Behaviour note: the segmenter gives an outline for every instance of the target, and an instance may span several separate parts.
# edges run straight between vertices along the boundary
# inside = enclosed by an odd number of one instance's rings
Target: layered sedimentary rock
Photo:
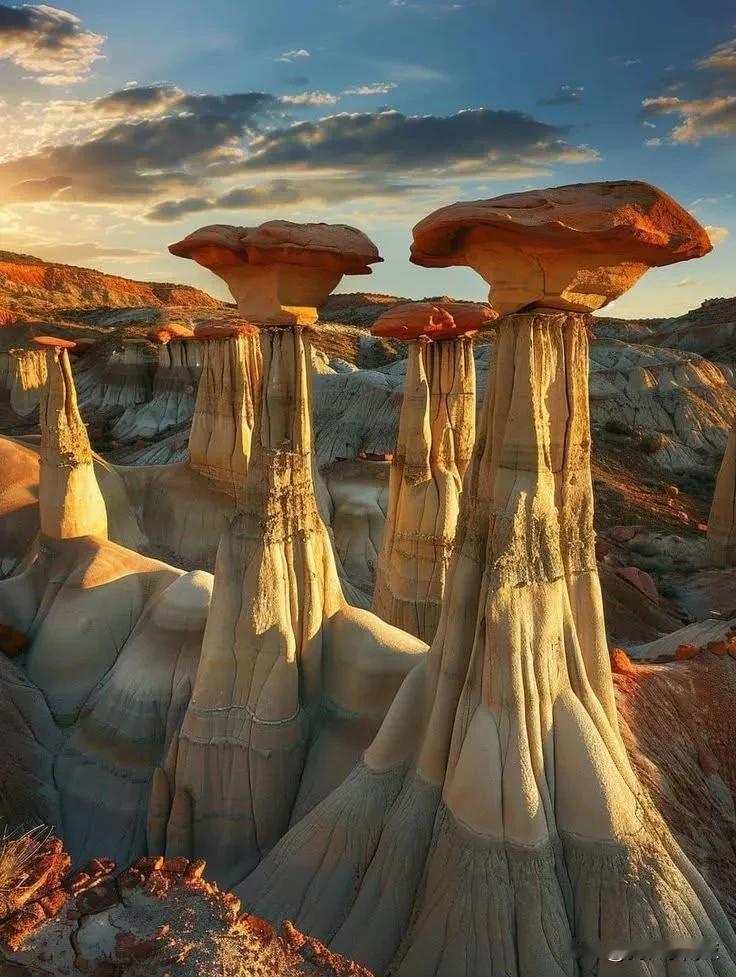
[[[731,430],[716,482],[714,496],[708,522],[708,555],[714,565],[724,567],[736,564],[736,423]]]
[[[40,820],[59,830],[77,860],[101,854],[127,859],[145,852],[147,804],[153,770],[160,764],[185,711],[196,669],[211,592],[211,576],[200,571],[187,574],[107,540],[105,504],[97,483],[84,427],[79,416],[66,350],[54,339],[49,347],[49,381],[41,411],[40,544],[17,574],[0,583],[0,622],[27,638],[20,655],[0,668],[0,725],[12,745],[10,773],[0,794],[0,817],[13,828]]]
[[[587,311],[594,311],[627,291],[650,268],[706,255],[713,247],[703,227],[694,228],[689,214],[662,191],[644,182],[622,181],[580,184],[503,195],[494,199],[457,203],[434,212],[416,226],[411,253],[412,262],[429,267],[445,267],[460,263],[471,266],[492,286],[492,306],[502,315],[532,306]]]
[[[225,225],[212,225],[199,229],[168,249],[175,255],[192,259],[215,273],[226,282],[242,313],[258,324],[311,324],[317,320],[317,308],[337,285],[344,274],[370,274],[369,265],[382,260],[372,242],[359,231],[346,225],[326,224],[299,224],[282,220],[273,220],[254,228]]]
[[[188,442],[187,460],[176,464],[131,466],[118,469],[128,488],[154,552],[163,558],[189,569],[200,568],[212,570],[218,543],[234,512],[236,493],[243,484],[249,461],[254,420],[254,393],[260,382],[260,350],[255,328],[240,324],[223,329],[204,324],[197,329],[194,340],[202,361],[202,370]]]
[[[340,584],[330,538],[318,510],[313,475],[310,384],[311,366],[301,327],[292,325],[294,302],[282,314],[283,326],[261,327],[262,378],[254,395],[257,405],[250,460],[241,499],[231,525],[220,541],[215,570],[215,589],[194,690],[176,744],[153,787],[149,844],[152,850],[208,858],[216,877],[226,883],[245,874],[295,821],[340,781],[375,733],[402,680],[426,646],[364,611],[348,606]],[[246,291],[237,293],[241,312],[252,321],[260,313],[262,281],[257,275]],[[338,247],[345,234],[338,228],[333,238]],[[322,224],[320,246],[330,239]],[[324,259],[331,268],[336,260],[331,253]]]
[[[436,630],[457,521],[462,484],[475,439],[475,367],[470,336],[495,317],[487,308],[468,305],[420,303],[393,307],[376,320],[372,330],[375,335],[386,335],[410,341],[409,358],[396,448],[391,466],[388,513],[378,565],[372,609],[378,616],[429,642]]]
[[[157,844],[180,854],[181,837],[188,837],[192,853],[209,858],[216,876],[226,882],[243,876],[287,829],[291,820],[312,806],[340,780],[370,740],[407,670],[415,663],[423,645],[364,612],[345,604],[328,533],[317,508],[312,477],[308,360],[300,330],[274,329],[262,331],[263,378],[251,457],[242,502],[219,547],[215,571],[215,591],[194,692],[179,735],[176,751],[168,761],[166,782],[171,808],[166,841],[161,834]]]
[[[190,466],[202,475],[230,485],[233,489],[244,482],[250,455],[255,413],[254,394],[260,387],[260,346],[256,327],[244,323],[225,326],[202,326],[196,332],[197,339],[205,341],[202,372],[198,388],[194,415],[188,443]]]
[[[157,345],[157,360],[152,383],[152,398],[143,405],[131,405],[111,427],[111,437],[125,441],[140,438],[153,438],[170,429],[188,423],[193,415],[196,398],[196,391],[202,365],[202,345],[194,338],[179,337],[173,338],[165,332]]]
[[[0,389],[11,414],[20,418],[26,418],[34,414],[39,404],[46,381],[46,357],[43,351],[38,349],[15,349],[0,352]]]
[[[597,960],[620,948],[706,947],[699,974],[736,974],[736,939],[713,894],[683,854],[635,776],[618,729],[594,551],[587,379],[587,317],[573,310],[541,309],[501,319],[493,374],[462,498],[458,535],[437,633],[426,661],[408,675],[377,736],[349,778],[290,831],[237,891],[268,919],[288,916],[339,950],[343,946],[378,975],[458,977],[565,975],[593,972]],[[702,228],[662,194],[657,204],[664,233],[675,222],[681,231],[674,245],[683,255],[696,248]],[[618,183],[610,191],[619,198],[616,236],[639,233],[638,188],[633,186],[628,209],[620,200],[625,189]],[[505,269],[502,264],[492,273],[504,282],[516,273],[516,256]],[[422,245],[420,230],[434,223],[431,216],[415,228],[415,257]],[[597,281],[590,303],[595,307],[606,282]],[[568,246],[565,222],[559,224],[561,247]],[[651,973],[650,963],[638,961],[634,972]],[[516,210],[506,207],[506,225],[515,224]],[[615,267],[607,267],[605,278],[616,280]],[[678,972],[662,961],[661,973]]]
[[[47,382],[41,404],[41,462],[39,491],[40,525],[42,534],[50,538],[63,539],[89,535],[106,537],[108,526],[105,503],[95,477],[90,442],[79,412],[68,352],[75,343],[43,336],[36,340],[46,351]]]

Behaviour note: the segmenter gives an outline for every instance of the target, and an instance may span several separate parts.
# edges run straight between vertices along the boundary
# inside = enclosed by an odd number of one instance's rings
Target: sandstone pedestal
[[[237,892],[266,919],[287,916],[339,949],[349,944],[352,955],[377,975],[455,977],[565,977],[594,972],[596,961],[623,947],[706,947],[709,955],[696,964],[662,963],[660,974],[736,975],[736,938],[711,891],[680,850],[633,773],[617,724],[594,549],[587,384],[587,315],[556,305],[502,318],[492,376],[461,503],[458,531],[438,628],[426,661],[408,675],[376,737],[349,778],[287,834]],[[649,187],[654,232],[659,224],[662,252],[649,257],[654,262],[703,251],[700,226],[670,199]],[[611,238],[629,240],[635,255],[642,237],[638,190],[595,184],[598,197],[620,196]],[[478,220],[475,215],[454,228],[444,263],[472,263],[463,250]],[[567,248],[565,217],[551,205],[545,218],[549,247]],[[445,217],[442,210],[416,227],[413,255],[440,255],[424,236]],[[589,307],[617,292],[613,262],[597,281]],[[510,267],[483,261],[496,281],[511,279],[517,260],[512,254]],[[524,225],[525,218],[502,198],[506,226]],[[523,308],[541,303],[532,287],[513,299]],[[650,962],[637,960],[632,973],[651,974]]]
[[[373,609],[381,618],[429,642],[436,630],[457,521],[460,496],[475,437],[475,369],[471,335],[496,317],[487,307],[448,303],[441,305],[418,303],[391,308],[378,319],[372,328],[373,335],[397,337],[409,342],[409,357],[399,426],[398,441],[391,465],[388,512],[376,577]]]

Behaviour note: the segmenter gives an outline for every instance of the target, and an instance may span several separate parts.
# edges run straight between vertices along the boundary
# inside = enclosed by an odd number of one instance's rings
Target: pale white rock
[[[715,566],[728,567],[736,564],[736,423],[731,430],[717,478],[708,523],[708,556]]]
[[[180,731],[176,753],[166,768],[172,796],[183,790],[191,800],[193,853],[207,859],[212,873],[226,884],[248,872],[298,817],[312,807],[341,780],[373,736],[407,671],[423,656],[424,644],[347,603],[341,588],[328,532],[319,514],[313,482],[309,360],[300,329],[282,328],[262,330],[263,375],[256,398],[258,405],[251,455],[242,500],[218,548],[213,599],[193,694]]]

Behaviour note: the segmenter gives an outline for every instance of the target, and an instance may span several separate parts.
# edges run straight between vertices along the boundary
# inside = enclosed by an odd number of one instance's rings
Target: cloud
[[[736,38],[735,38],[716,47],[712,53],[703,59],[697,62],[697,66],[702,69],[706,69],[719,72],[736,74]]]
[[[305,206],[327,206],[363,198],[384,199],[407,195],[425,189],[424,185],[401,182],[391,182],[380,178],[372,179],[343,178],[275,179],[253,186],[232,189],[218,197],[208,198],[198,196],[161,202],[144,216],[150,222],[168,222],[178,220],[190,214],[207,210],[236,209],[240,211],[271,210],[282,208],[294,209]]]
[[[56,243],[49,242],[24,245],[30,253],[45,260],[66,263],[71,263],[93,259],[98,260],[114,259],[134,261],[143,257],[150,257],[158,255],[157,251],[150,250],[107,246],[92,242],[66,243]]]
[[[281,102],[288,105],[314,106],[335,105],[338,100],[338,96],[327,92],[312,92],[306,91],[292,95],[286,95],[281,97]]]
[[[92,111],[102,115],[127,117],[162,114],[165,110],[186,98],[186,93],[176,86],[166,83],[145,86],[130,85],[123,89],[95,99],[91,104]]]
[[[275,59],[277,62],[290,63],[297,59],[312,57],[311,56],[310,52],[303,48],[283,52],[279,57]]]
[[[348,95],[363,96],[367,96],[387,94],[398,87],[395,82],[377,82],[371,84],[345,89],[343,94]]]
[[[645,114],[679,115],[682,121],[675,125],[670,134],[671,141],[677,143],[697,143],[707,137],[736,135],[736,94],[731,95],[715,95],[709,98],[695,99],[683,99],[672,96],[662,96],[646,99],[641,103]]]
[[[553,106],[579,103],[582,99],[584,91],[583,86],[572,86],[564,83],[553,95],[540,99],[540,104]]]
[[[662,138],[658,137],[652,137],[644,140],[644,146],[650,148],[654,148],[662,146],[663,142]]]
[[[642,123],[643,126],[649,128],[655,129],[657,128],[656,124],[645,120]]]
[[[725,240],[729,233],[728,228],[722,226],[712,225],[706,225],[705,229],[710,239],[712,245],[716,247]]]
[[[395,111],[372,113],[342,113],[311,122],[297,123],[287,128],[265,131],[253,138],[250,157],[243,167],[250,170],[331,170],[361,172],[409,171],[439,174],[450,171],[468,175],[481,172],[486,176],[534,175],[541,167],[560,162],[574,163],[589,162],[598,158],[597,152],[587,146],[576,146],[566,140],[567,128],[546,124],[520,112],[482,108],[462,111],[450,116],[408,116]]]
[[[707,56],[695,62],[695,71],[686,79],[664,89],[666,93],[642,100],[642,113],[645,117],[653,115],[668,115],[680,117],[667,136],[670,142],[678,144],[696,144],[707,138],[736,136],[736,38],[718,46]],[[683,90],[691,91],[691,95],[681,97],[671,92]]]
[[[673,287],[688,287],[697,284],[699,280],[692,278],[685,278],[673,283]]]
[[[243,157],[238,143],[248,134],[253,134],[260,120],[280,105],[273,95],[251,92],[218,96],[184,94],[175,101],[175,114],[116,122],[83,138],[78,142],[55,146],[43,146],[37,152],[0,163],[0,200],[12,202],[56,198],[61,191],[64,201],[105,202],[123,202],[168,195],[197,186],[218,167],[228,167]]]
[[[69,12],[42,4],[15,6],[0,4],[0,59],[5,59],[31,72],[42,85],[64,85],[82,81],[89,77],[93,64],[102,57],[100,49],[105,39],[102,35],[83,29],[79,18]]]

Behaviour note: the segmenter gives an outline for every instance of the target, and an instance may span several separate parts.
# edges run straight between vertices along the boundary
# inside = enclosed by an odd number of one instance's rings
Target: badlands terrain
[[[333,281],[379,259],[364,235],[340,236],[338,270],[308,236],[279,228],[323,289],[315,320],[255,331],[250,293],[217,251],[247,246],[207,227],[171,248],[223,276],[239,303],[229,305],[187,286],[140,282],[0,252],[0,737],[12,746],[0,760],[0,815],[10,833],[0,852],[0,975],[277,974],[568,974],[565,911],[550,878],[564,860],[582,933],[627,933],[634,947],[655,938],[726,944],[725,962],[703,972],[731,976],[736,903],[736,594],[734,508],[736,469],[736,298],[715,298],[675,319],[628,321],[555,307],[526,311],[499,287],[499,312],[439,294],[407,307],[407,298],[356,291],[329,295]],[[506,797],[527,789],[531,770],[550,763],[541,727],[551,724],[560,756],[541,818],[507,801],[502,828],[513,856],[480,849],[497,828],[473,792],[478,771],[501,761],[488,700],[504,712],[528,767],[503,772]],[[523,485],[521,508],[492,529],[482,513],[494,445],[502,444],[510,498]],[[416,228],[412,259],[433,267],[454,263],[434,225]],[[552,707],[539,663],[548,656],[574,688]],[[647,267],[706,253],[695,225],[689,253],[640,255]],[[499,688],[482,663],[505,641],[515,652],[513,668],[495,659]],[[469,555],[485,547],[502,555],[480,578]],[[547,444],[557,482],[533,471]],[[477,606],[488,599],[487,636],[473,634]],[[558,508],[563,540],[544,528]],[[483,219],[464,212],[438,218],[466,223]],[[243,646],[258,650],[247,665],[235,653]],[[451,559],[456,537],[464,543],[453,574]],[[417,690],[425,680],[432,692],[423,708]],[[571,701],[585,701],[587,729]]]

